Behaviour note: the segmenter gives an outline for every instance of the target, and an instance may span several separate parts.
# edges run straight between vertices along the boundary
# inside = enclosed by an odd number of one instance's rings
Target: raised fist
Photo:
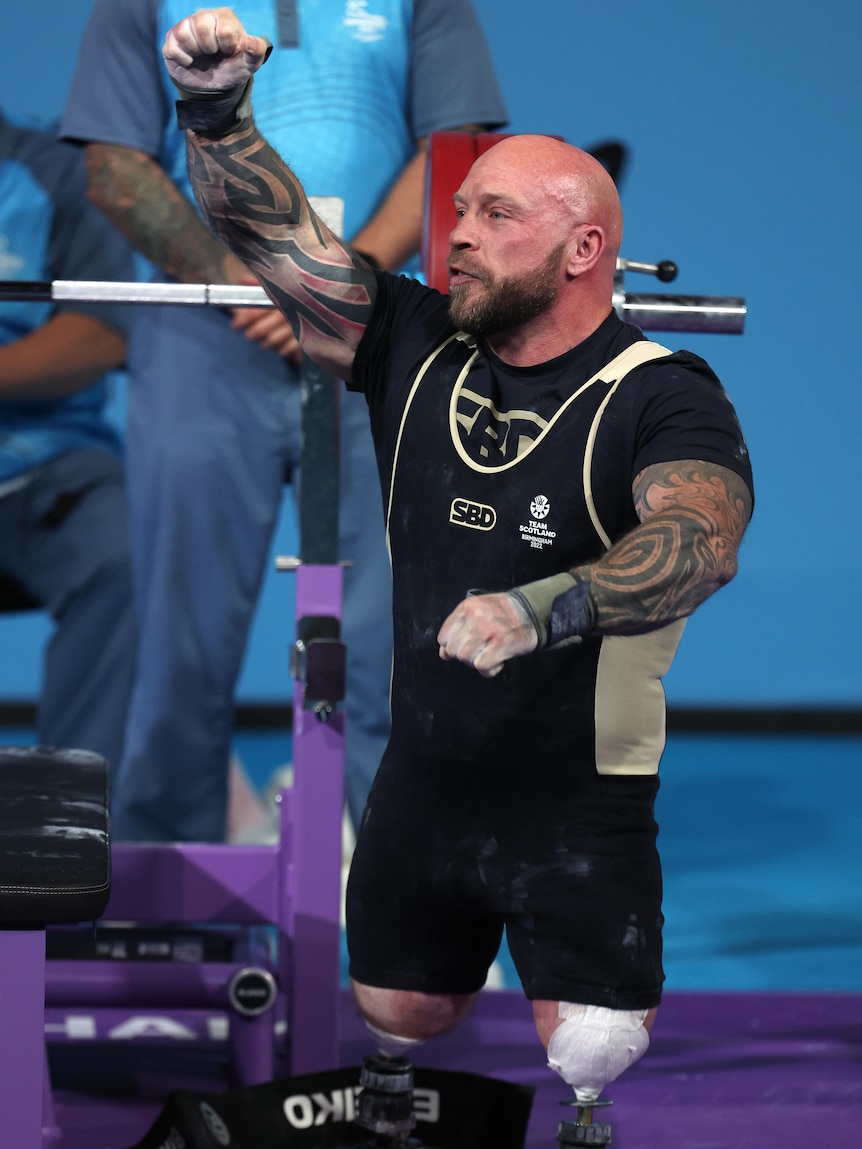
[[[247,34],[241,22],[230,8],[200,9],[179,22],[167,33],[162,51],[169,74],[175,83],[187,89],[201,91],[227,91],[241,87],[260,67],[268,56],[271,45],[267,39]]]

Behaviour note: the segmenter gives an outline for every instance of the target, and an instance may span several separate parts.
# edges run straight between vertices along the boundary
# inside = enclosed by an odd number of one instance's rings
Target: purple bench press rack
[[[115,844],[112,853],[114,881],[104,921],[179,932],[206,927],[239,930],[239,941],[226,960],[50,960],[47,967],[48,1037],[54,1042],[159,1041],[168,1033],[179,1035],[177,1044],[227,1040],[229,1083],[243,1087],[338,1066],[338,1034],[343,791],[345,649],[341,639],[343,568],[334,561],[337,544],[337,382],[314,367],[304,379],[304,492],[300,515],[303,557],[279,561],[280,568],[296,572],[296,639],[289,657],[293,678],[293,784],[279,794],[279,838],[273,845],[169,844]]]

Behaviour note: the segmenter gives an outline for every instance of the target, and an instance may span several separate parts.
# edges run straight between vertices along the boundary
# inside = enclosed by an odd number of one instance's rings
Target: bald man
[[[611,294],[623,223],[617,190],[601,165],[575,147],[539,135],[507,138],[478,158],[454,198],[449,299],[413,280],[375,271],[315,215],[295,177],[260,136],[251,117],[251,75],[265,61],[266,42],[246,33],[227,9],[197,12],[169,32],[163,54],[180,93],[179,122],[187,130],[191,176],[209,224],[259,279],[290,321],[306,353],[367,397],[375,442],[393,566],[395,643],[391,735],[364,816],[352,865],[347,903],[350,968],[357,1002],[384,1055],[403,1054],[466,1017],[505,934],[550,1064],[586,1104],[644,1052],[661,993],[661,881],[653,807],[666,727],[661,677],[671,664],[687,615],[736,574],[738,549],[752,509],[751,471],[744,439],[728,396],[703,359],[653,344],[615,315]]]

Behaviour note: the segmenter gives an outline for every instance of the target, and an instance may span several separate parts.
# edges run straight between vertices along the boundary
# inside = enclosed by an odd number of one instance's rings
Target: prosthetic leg
[[[559,1123],[557,1134],[558,1143],[562,1146],[577,1145],[606,1145],[612,1141],[610,1124],[593,1121],[594,1109],[612,1105],[612,1100],[597,1100],[589,1102],[582,1102],[575,1100],[563,1102],[563,1104],[576,1107],[578,1116],[573,1120],[564,1120]]]
[[[367,1149],[420,1149],[422,1143],[412,1135],[416,1122],[413,1106],[414,1072],[412,1062],[404,1056],[391,1057],[377,1053],[364,1056],[360,1077],[361,1092],[357,1104],[356,1124],[374,1135],[367,1143]]]
[[[626,1011],[575,1003],[560,1002],[557,1007],[561,1023],[551,1036],[547,1047],[549,1067],[574,1089],[576,1099],[563,1103],[577,1107],[577,1119],[560,1122],[558,1129],[558,1140],[561,1145],[604,1145],[611,1141],[610,1124],[593,1120],[593,1109],[610,1105],[610,1101],[599,1100],[606,1085],[615,1080],[648,1050],[649,1036],[645,1025],[647,1010]]]

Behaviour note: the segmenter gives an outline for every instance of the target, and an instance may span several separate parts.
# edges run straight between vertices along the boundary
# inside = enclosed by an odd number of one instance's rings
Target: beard
[[[475,276],[485,289],[482,295],[474,299],[467,298],[472,284],[453,286],[450,290],[449,314],[452,321],[459,329],[476,336],[488,337],[520,326],[544,313],[557,298],[560,260],[566,244],[561,242],[538,267],[520,277],[506,276],[498,278],[485,274]]]

